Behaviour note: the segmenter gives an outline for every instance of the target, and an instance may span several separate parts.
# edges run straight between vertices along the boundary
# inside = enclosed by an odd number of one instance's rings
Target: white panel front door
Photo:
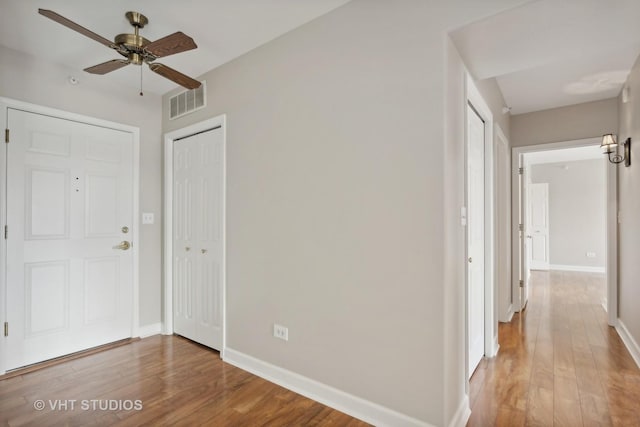
[[[130,240],[131,232],[124,234],[122,226],[131,229],[133,222],[133,188],[132,133],[125,132],[17,110],[8,109],[8,125],[11,131],[11,141],[8,145],[7,188],[7,318],[9,325],[5,369],[9,370],[122,339],[132,336],[133,258],[130,250],[113,249],[123,240]]]
[[[530,236],[530,268],[534,270],[549,270],[549,217],[548,194],[548,183],[538,183],[529,185],[530,190],[529,195],[528,236]]]
[[[223,246],[222,230],[224,184],[223,169],[223,137],[221,128],[217,128],[175,141],[174,145],[173,248],[174,259],[173,274],[173,283],[174,331],[180,335],[215,349],[222,350],[222,322]]]
[[[468,348],[469,376],[472,375],[485,353],[484,349],[485,337],[485,315],[484,311],[485,303],[485,277],[484,258],[485,232],[484,216],[485,204],[484,177],[485,124],[472,107],[468,105],[467,112],[467,190],[468,216],[467,228],[468,262],[467,278],[468,286]]]

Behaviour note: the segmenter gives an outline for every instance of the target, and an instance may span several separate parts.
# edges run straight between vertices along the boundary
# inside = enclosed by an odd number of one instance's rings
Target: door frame
[[[485,227],[484,260],[485,273],[484,282],[484,294],[485,316],[484,322],[485,332],[485,341],[484,345],[486,357],[494,357],[499,351],[497,320],[495,309],[495,298],[496,292],[495,285],[495,198],[494,191],[495,187],[494,180],[494,137],[495,129],[493,115],[488,105],[477,88],[471,76],[467,75],[465,91],[466,92],[464,126],[465,141],[464,146],[465,157],[464,164],[465,206],[468,206],[467,168],[467,141],[468,137],[466,129],[467,123],[467,103],[471,104],[476,111],[485,122],[484,184],[485,190],[484,229]],[[465,229],[465,256],[463,261],[465,266],[465,370],[467,379],[472,375],[469,371],[469,312],[468,253],[468,233]]]
[[[606,273],[607,299],[606,308],[609,326],[618,326],[618,299],[617,278],[618,274],[617,255],[617,172],[616,166],[607,164],[605,176],[606,182],[606,200],[602,201],[606,204],[606,259],[605,263]],[[518,237],[519,233],[518,226],[518,198],[519,194],[518,181],[518,175],[521,157],[526,153],[598,145],[602,142],[600,137],[582,139],[526,146],[512,148],[512,211],[511,215],[512,231],[512,282],[514,298],[514,308],[520,307],[521,303],[519,295],[518,271],[519,267],[518,248]]]
[[[139,336],[139,256],[140,246],[139,231],[140,225],[139,216],[140,168],[140,129],[136,127],[62,110],[39,105],[0,96],[0,123],[1,129],[8,129],[8,110],[13,109],[96,126],[132,133],[133,181],[132,219],[135,225],[132,231],[132,245],[131,249],[133,258],[132,279],[133,286],[131,338]],[[3,273],[0,277],[0,319],[4,324],[7,314],[7,267],[6,263],[7,255],[7,240],[0,237],[0,269]],[[0,174],[0,226],[4,227],[7,220],[8,207],[6,206],[8,170],[4,174]],[[6,345],[0,339],[0,375],[5,374],[5,357]],[[8,145],[3,142],[4,148],[0,150],[0,165],[5,165],[7,160]]]
[[[223,360],[226,349],[226,287],[226,192],[227,188],[226,179],[226,114],[217,116],[164,134],[164,181],[163,228],[164,232],[163,245],[163,264],[164,300],[163,305],[164,311],[162,325],[162,334],[169,335],[174,334],[173,321],[173,156],[173,149],[174,141],[181,139],[215,128],[220,127],[222,132],[222,205],[222,215],[221,222],[223,251],[222,252],[221,274],[222,278],[222,348],[219,354]]]

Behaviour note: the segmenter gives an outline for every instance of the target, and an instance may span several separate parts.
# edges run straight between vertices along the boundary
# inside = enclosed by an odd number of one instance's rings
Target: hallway
[[[608,326],[602,302],[606,293],[605,278],[603,274],[553,271],[549,272],[533,271],[532,275],[531,296],[523,316],[516,312],[511,323],[499,325],[500,352],[496,358],[483,360],[470,381],[470,401],[472,414],[467,426],[519,426],[524,425],[547,426],[640,426],[640,371],[615,330]]]

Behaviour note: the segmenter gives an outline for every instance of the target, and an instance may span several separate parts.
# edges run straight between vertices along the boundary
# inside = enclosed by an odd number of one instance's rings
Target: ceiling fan
[[[134,28],[134,34],[120,34],[116,36],[113,42],[50,10],[38,9],[40,14],[104,45],[116,51],[127,59],[115,59],[84,69],[88,73],[104,75],[130,64],[141,65],[146,62],[152,71],[188,89],[195,89],[201,86],[200,82],[163,64],[153,62],[158,58],[164,57],[197,48],[197,46],[192,38],[179,31],[152,42],[139,35],[139,29],[143,28],[148,22],[147,17],[137,12],[127,12],[125,16]]]

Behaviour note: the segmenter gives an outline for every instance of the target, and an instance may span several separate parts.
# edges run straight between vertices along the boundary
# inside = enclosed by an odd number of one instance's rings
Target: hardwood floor
[[[18,426],[23,425],[111,425],[316,426],[363,426],[367,424],[222,362],[217,353],[180,337],[155,336],[126,345],[0,381],[0,425]],[[640,426],[640,372],[615,331],[606,325],[606,314],[600,305],[605,293],[604,275],[566,272],[534,272],[530,301],[523,315],[516,314],[511,323],[499,325],[500,351],[496,358],[483,360],[470,382],[471,417],[468,426]],[[37,401],[42,401],[44,409],[36,410]]]
[[[366,426],[367,424],[255,376],[221,361],[217,352],[207,349],[181,337],[155,336],[120,347],[0,381],[0,425],[18,426],[69,425],[120,425],[125,426],[158,425],[265,426]],[[35,409],[40,403],[45,407],[40,410]]]
[[[640,371],[614,329],[608,326],[605,312],[601,304],[606,292],[604,275],[598,273],[556,272],[533,272],[531,294],[527,308],[522,315],[516,314],[511,323],[499,325],[500,352],[496,358],[483,360],[470,381],[470,395],[472,414],[467,426],[640,426]]]

